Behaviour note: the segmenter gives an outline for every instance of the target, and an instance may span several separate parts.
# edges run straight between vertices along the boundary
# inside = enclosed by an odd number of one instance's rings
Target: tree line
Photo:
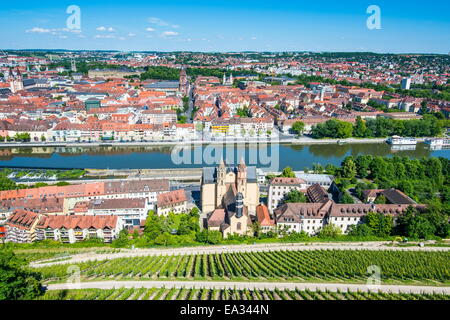
[[[363,120],[359,115],[354,124],[336,119],[331,119],[323,123],[320,123],[312,127],[311,132],[312,137],[317,138],[340,138],[340,139],[353,137],[364,138],[382,138],[394,135],[416,137],[433,137],[441,135],[444,131],[443,122],[438,119],[433,115],[426,114],[422,119],[404,120],[399,120],[381,117],[374,119]]]

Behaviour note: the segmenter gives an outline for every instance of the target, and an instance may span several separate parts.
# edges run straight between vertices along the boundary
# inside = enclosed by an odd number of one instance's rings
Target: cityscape
[[[23,30],[5,34],[0,56],[0,300],[170,300],[199,300],[200,304],[176,304],[174,316],[270,315],[268,301],[299,300],[450,300],[450,56],[448,45],[449,18],[435,12],[434,23],[417,30],[431,35],[426,48],[391,39],[396,4],[362,6],[359,15],[362,30],[340,36],[341,41],[326,44],[320,28],[315,42],[306,37],[304,46],[287,47],[262,26],[250,15],[254,27],[236,18],[247,12],[247,5],[227,4],[176,3],[164,18],[147,17],[142,25],[123,17],[127,25],[92,21],[100,7],[85,2],[60,8],[45,1],[39,6],[29,4],[34,16],[19,5],[9,4],[0,11],[6,19],[23,19]],[[179,12],[193,13],[197,9],[205,14],[221,9],[221,17],[237,24],[225,31],[214,25],[203,31],[205,39],[196,39],[210,19],[189,22]],[[312,11],[307,19],[320,16],[315,4],[288,4],[273,15],[305,15],[299,8]],[[167,13],[170,6],[132,1],[126,9],[138,21],[144,8]],[[427,5],[412,2],[410,21],[421,21],[417,9],[429,20]],[[352,48],[353,40],[364,41],[367,32],[374,32],[373,47]],[[112,3],[107,15],[115,18],[125,4]],[[270,12],[265,4],[251,4],[262,18]],[[349,4],[339,9],[330,3],[330,14],[342,15]],[[229,301],[210,310],[202,304],[214,301]],[[258,299],[242,309],[237,302]],[[207,40],[217,31],[220,41]],[[449,4],[438,4],[444,12]]]

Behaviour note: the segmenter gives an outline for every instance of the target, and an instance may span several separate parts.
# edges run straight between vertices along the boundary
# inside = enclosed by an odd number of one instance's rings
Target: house
[[[157,196],[157,213],[160,217],[162,215],[167,216],[171,212],[178,214],[187,212],[187,205],[188,203],[185,191],[183,188],[178,190],[170,191],[171,192],[162,193]]]
[[[333,202],[330,200],[325,203],[285,203],[275,210],[275,216],[277,225],[280,230],[284,229],[288,232],[305,232],[311,235],[317,234],[323,227],[326,223],[326,217]]]
[[[276,227],[275,221],[271,216],[267,207],[267,206],[261,204],[256,207],[256,221],[259,223],[261,232],[264,233],[275,229]]]
[[[365,202],[373,203],[379,196],[384,196],[388,203],[395,204],[416,204],[416,202],[399,190],[392,188],[388,189],[375,189],[363,190],[363,194]]]

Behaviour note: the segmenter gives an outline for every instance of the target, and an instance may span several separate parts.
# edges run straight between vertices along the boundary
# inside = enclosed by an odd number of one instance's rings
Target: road
[[[449,251],[450,247],[421,247],[417,246],[407,247],[397,247],[387,246],[388,242],[338,242],[334,243],[278,243],[264,244],[242,245],[210,246],[184,247],[178,248],[160,248],[127,250],[117,253],[107,253],[103,254],[87,253],[74,255],[69,259],[61,261],[42,263],[46,260],[31,262],[30,267],[40,267],[58,264],[77,263],[95,260],[108,260],[117,258],[130,257],[156,256],[161,255],[175,255],[198,254],[224,253],[241,252],[254,252],[284,250],[380,250],[403,251]]]
[[[387,285],[371,286],[363,284],[348,284],[326,283],[306,283],[284,282],[243,282],[221,281],[102,281],[100,282],[84,282],[72,284],[65,283],[59,284],[51,284],[47,286],[47,290],[82,289],[88,289],[93,288],[97,289],[126,288],[159,288],[163,287],[168,288],[186,288],[229,289],[267,289],[272,290],[276,288],[279,289],[300,290],[323,291],[327,290],[335,292],[339,290],[342,291],[361,291],[365,292],[372,291],[376,292],[409,293],[439,293],[450,294],[450,287],[417,286],[395,285]]]

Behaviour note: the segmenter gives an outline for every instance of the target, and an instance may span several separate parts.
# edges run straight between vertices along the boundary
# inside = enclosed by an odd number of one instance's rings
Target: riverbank
[[[109,142],[35,142],[22,142],[18,143],[14,142],[4,143],[0,143],[0,148],[40,147],[94,147],[121,146],[125,147],[138,146],[179,146],[219,144],[231,143],[236,144],[282,144],[305,145],[349,143],[354,144],[362,144],[385,143],[386,139],[384,138],[358,138],[336,139],[315,139],[307,137],[295,138],[287,138],[283,139],[277,138],[265,138],[244,139],[230,138],[206,140],[179,140],[157,141],[146,141],[124,142],[113,141]],[[426,138],[417,138],[417,142],[423,142]]]

